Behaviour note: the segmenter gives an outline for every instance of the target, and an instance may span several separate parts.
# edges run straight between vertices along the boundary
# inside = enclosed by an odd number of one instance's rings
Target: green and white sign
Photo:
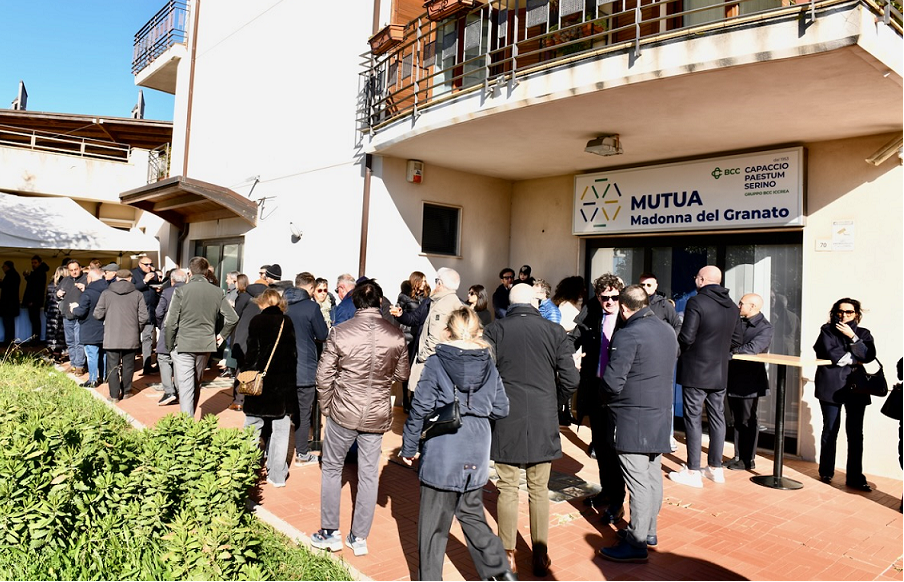
[[[575,176],[573,231],[574,235],[754,228],[800,226],[804,225],[803,204],[804,149],[794,148],[640,168]]]

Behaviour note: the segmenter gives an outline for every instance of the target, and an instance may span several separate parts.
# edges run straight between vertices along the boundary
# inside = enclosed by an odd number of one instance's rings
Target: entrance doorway
[[[651,272],[656,275],[660,291],[675,303],[676,310],[682,318],[688,298],[696,293],[694,277],[700,268],[707,265],[717,265],[724,273],[723,285],[729,289],[731,298],[736,302],[746,293],[757,293],[764,298],[763,315],[774,325],[774,338],[769,352],[777,354],[801,355],[800,338],[802,259],[802,232],[763,233],[683,235],[587,239],[585,276],[592,290],[592,280],[607,272],[615,273],[628,284],[637,283],[642,272]],[[790,367],[787,371],[785,421],[785,452],[796,455],[800,413],[800,369]],[[774,435],[776,366],[770,365],[768,370],[770,393],[760,401],[758,415],[761,428],[759,447],[771,448]],[[681,388],[676,387],[675,408],[677,418],[682,418]],[[730,440],[733,432],[729,430],[726,437]]]
[[[226,289],[226,274],[232,271],[242,272],[243,238],[235,239],[212,239],[195,241],[194,250],[194,256],[201,256],[207,259],[210,264],[214,269],[214,273],[219,281],[221,288]]]

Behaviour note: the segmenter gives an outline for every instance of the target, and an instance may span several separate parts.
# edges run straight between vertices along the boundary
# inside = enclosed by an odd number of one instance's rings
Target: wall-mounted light
[[[602,156],[608,156],[619,155],[623,153],[622,146],[621,148],[619,134],[611,134],[598,137],[587,142],[584,152],[590,153]]]
[[[291,241],[293,244],[300,241],[303,235],[303,231],[299,228],[291,221],[289,224],[291,235]]]

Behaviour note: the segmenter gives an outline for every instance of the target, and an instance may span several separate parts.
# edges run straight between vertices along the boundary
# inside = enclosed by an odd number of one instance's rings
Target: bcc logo
[[[724,175],[726,176],[731,175],[740,175],[741,171],[740,168],[733,168],[723,169],[716,167],[711,173],[712,177],[717,180]]]
[[[599,191],[596,184],[585,187],[580,199],[582,202],[580,212],[585,223],[592,223],[600,215],[607,221],[615,221],[621,209],[620,201],[622,194],[616,183],[609,183],[607,178],[593,180],[597,183],[606,183],[603,189],[603,184],[599,184]],[[606,227],[606,222],[593,224],[593,227]]]

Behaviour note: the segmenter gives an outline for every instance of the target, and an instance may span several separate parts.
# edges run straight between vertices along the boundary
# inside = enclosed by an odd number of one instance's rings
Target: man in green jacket
[[[175,382],[178,387],[181,411],[194,416],[200,393],[201,378],[210,356],[231,332],[237,324],[238,316],[226,298],[223,290],[209,282],[206,277],[209,267],[208,261],[202,257],[193,257],[189,264],[190,280],[174,292],[166,318],[165,328],[166,336],[166,349],[170,351],[174,370]],[[218,317],[223,316],[220,329]]]

